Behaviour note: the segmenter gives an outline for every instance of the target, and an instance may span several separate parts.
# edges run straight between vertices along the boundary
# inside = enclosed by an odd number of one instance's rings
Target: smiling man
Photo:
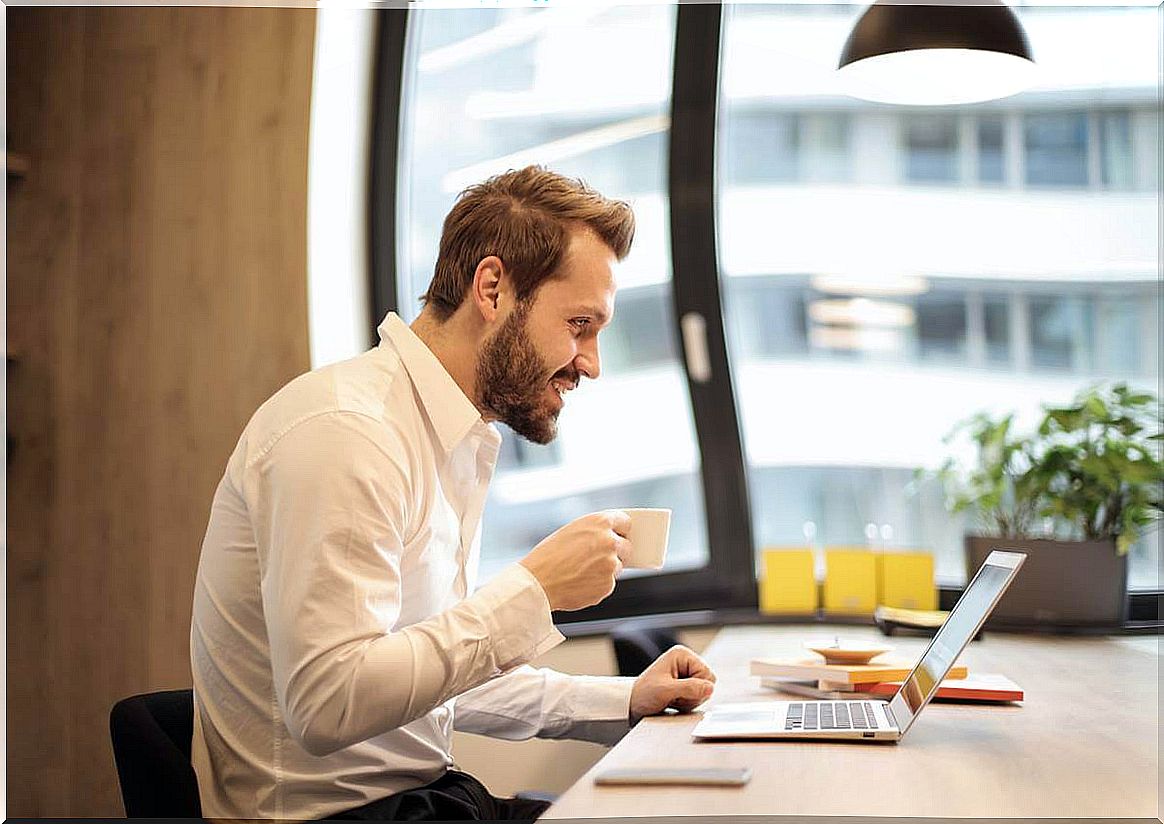
[[[305,374],[279,391],[255,413],[240,439],[214,497],[195,588],[191,649],[196,711],[192,753],[205,816],[219,818],[532,819],[546,808],[543,802],[494,798],[478,781],[454,768],[450,750],[453,729],[513,739],[537,736],[613,742],[638,718],[672,707],[689,711],[709,697],[715,677],[692,651],[675,646],[636,679],[568,676],[527,663],[561,641],[550,611],[579,609],[602,601],[614,588],[630,520],[621,511],[595,513],[565,525],[492,580],[476,586],[481,517],[500,442],[495,420],[538,444],[552,441],[569,390],[600,375],[599,336],[614,314],[613,263],[628,254],[635,224],[629,208],[561,175],[532,167],[497,176],[462,193],[444,224],[437,264],[420,316],[410,327],[390,313],[380,327],[380,346],[352,360]]]

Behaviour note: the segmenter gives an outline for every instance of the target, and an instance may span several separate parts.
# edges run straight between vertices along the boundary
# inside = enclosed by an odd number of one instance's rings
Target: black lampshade
[[[859,97],[886,102],[930,104],[975,102],[1007,96],[1031,85],[1034,65],[1030,44],[1018,18],[1002,0],[964,0],[965,4],[922,4],[899,2],[876,2],[865,11],[853,29],[842,50],[837,68],[845,74],[849,91]]]

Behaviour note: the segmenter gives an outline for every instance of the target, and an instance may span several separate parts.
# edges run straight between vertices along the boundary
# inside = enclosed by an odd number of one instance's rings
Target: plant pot
[[[1127,619],[1127,555],[1117,555],[1114,541],[1065,541],[1034,539],[1004,539],[966,535],[965,544],[969,580],[993,549],[1020,551],[1027,554],[1027,558],[1011,585],[994,609],[984,626],[996,628],[1025,628],[1040,627],[1056,629],[1121,627]]]

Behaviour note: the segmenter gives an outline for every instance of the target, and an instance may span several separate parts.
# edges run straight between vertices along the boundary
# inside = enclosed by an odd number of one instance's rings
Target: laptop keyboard
[[[873,730],[878,729],[878,724],[874,711],[874,704],[879,702],[857,701],[819,702],[797,702],[790,704],[785,723],[785,730]]]

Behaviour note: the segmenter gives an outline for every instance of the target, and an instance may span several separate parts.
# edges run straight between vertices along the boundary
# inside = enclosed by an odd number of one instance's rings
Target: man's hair
[[[500,258],[513,282],[517,299],[524,300],[559,269],[573,229],[589,228],[622,260],[629,254],[635,228],[633,212],[626,202],[608,199],[579,180],[568,178],[537,165],[502,173],[464,190],[444,221],[434,276],[422,300],[442,321],[450,317],[461,304],[472,283],[478,263],[488,255]]]

